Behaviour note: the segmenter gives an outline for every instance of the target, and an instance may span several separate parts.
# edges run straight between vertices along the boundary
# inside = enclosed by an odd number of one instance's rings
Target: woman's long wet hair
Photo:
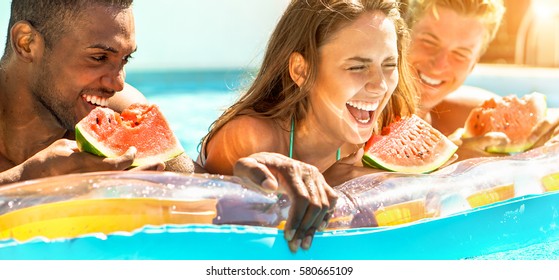
[[[381,127],[393,121],[394,116],[414,113],[418,99],[410,70],[406,58],[407,49],[409,42],[409,31],[404,21],[400,16],[398,4],[381,0],[293,0],[283,14],[269,40],[262,64],[258,71],[253,82],[246,92],[213,123],[208,134],[203,138],[201,143],[210,139],[218,130],[235,117],[242,115],[248,115],[263,118],[275,119],[282,123],[293,118],[298,122],[305,118],[309,108],[309,91],[315,85],[319,60],[319,48],[327,42],[337,31],[353,22],[362,14],[375,11],[381,11],[393,22],[396,28],[398,43],[398,61],[399,83],[382,114],[378,122]],[[300,53],[306,60],[308,67],[304,83],[299,87],[291,78],[289,71],[289,61],[290,55],[295,52]]]

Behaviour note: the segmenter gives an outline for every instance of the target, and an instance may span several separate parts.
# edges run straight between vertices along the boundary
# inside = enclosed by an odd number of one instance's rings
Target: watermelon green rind
[[[102,151],[100,150],[104,150],[102,144],[95,140],[95,138],[85,132],[82,132],[82,130],[85,131],[85,129],[80,129],[79,123],[75,128],[75,136],[76,140],[79,150],[91,153],[98,156],[105,157],[114,157],[119,156],[108,150]]]
[[[118,157],[119,155],[114,153],[109,149],[105,148],[103,144],[95,140],[95,138],[90,135],[86,133],[81,131],[79,125],[75,128],[75,135],[79,150],[87,152],[103,157],[111,158],[112,157]],[[178,145],[173,149],[169,150],[164,153],[152,156],[140,158],[135,159],[131,166],[139,166],[152,163],[159,162],[165,162],[174,158],[184,153],[182,146]]]
[[[527,139],[524,143],[515,144],[511,144],[504,146],[490,146],[486,148],[486,151],[492,153],[497,153],[510,154],[523,152],[533,147],[536,141],[531,141]],[[547,105],[547,96],[537,92],[533,92],[535,93],[529,94],[534,97],[534,108],[537,108],[535,113],[538,117],[539,120],[544,119],[547,115],[548,108]]]
[[[412,115],[406,118],[398,120],[383,129],[381,134],[374,135],[367,143],[365,147],[365,152],[362,158],[363,165],[365,166],[392,171],[410,173],[428,173],[437,169],[446,163],[454,154],[459,147],[428,123],[416,115]]]
[[[498,146],[490,146],[486,147],[486,151],[490,153],[503,154],[511,154],[523,152],[531,148],[535,143],[530,142],[526,142],[528,143],[516,145]]]
[[[511,154],[523,152],[533,147],[536,142],[529,139],[517,139],[512,142],[517,142],[505,145],[493,146],[488,146],[485,150],[490,153],[505,154]],[[547,104],[547,96],[541,93],[534,92],[521,98],[526,100],[527,98],[530,100],[528,103],[533,111],[532,113],[536,116],[536,119],[540,121],[546,118],[548,109]],[[465,124],[465,130],[462,136],[463,139],[474,137],[477,137],[478,135],[468,129],[471,116],[469,116]],[[529,132],[526,132],[526,136],[530,134]]]
[[[184,153],[184,151],[180,145],[176,147],[174,148],[176,149],[169,150],[164,153],[161,153],[157,155],[140,158],[136,159],[132,165],[133,166],[138,166],[152,163],[161,162],[165,162],[170,160]]]
[[[379,157],[369,154],[364,154],[362,161],[364,165],[368,166],[373,168],[406,173],[415,173],[413,174],[429,173],[437,169],[443,165],[454,155],[458,148],[458,146],[448,139],[444,139],[444,145],[439,145],[445,148],[438,151],[439,156],[434,157],[432,161],[423,165],[411,166],[404,166],[396,164],[392,164],[387,162]]]
[[[366,154],[362,157],[362,163],[366,166],[371,167],[377,169],[382,169],[390,171],[395,171],[394,169],[390,169],[381,165],[380,165],[370,156]]]
[[[110,145],[107,145],[97,140],[95,136],[90,134],[86,122],[79,122],[75,128],[75,134],[76,140],[79,150],[103,157],[111,158],[120,156],[122,152],[115,151]],[[169,139],[169,143],[174,143],[174,145],[170,146],[165,150],[157,154],[149,155],[144,155],[140,157],[136,156],[131,166],[138,166],[160,162],[166,162],[184,153],[184,150],[179,141],[173,133],[166,134],[174,140]],[[129,107],[133,109],[133,106]],[[155,111],[159,113],[159,110]],[[166,128],[160,128],[164,130]]]

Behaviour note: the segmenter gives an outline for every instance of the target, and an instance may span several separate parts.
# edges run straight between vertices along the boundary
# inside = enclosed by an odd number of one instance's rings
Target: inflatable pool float
[[[429,175],[418,175],[395,173],[377,173],[357,178],[337,187],[340,197],[327,230],[317,234],[310,250],[291,253],[286,245],[281,227],[289,209],[287,196],[280,196],[245,187],[240,178],[211,175],[187,175],[165,172],[102,172],[60,176],[8,185],[0,188],[0,259],[185,259],[208,260],[215,259],[258,260],[281,259],[285,260],[308,259],[465,259],[559,240],[559,150],[559,145],[540,148],[514,156],[466,160],[449,166]]]

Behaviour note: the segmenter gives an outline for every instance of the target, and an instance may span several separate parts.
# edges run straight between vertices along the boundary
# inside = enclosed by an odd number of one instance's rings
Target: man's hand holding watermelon
[[[68,139],[61,139],[56,141],[48,147],[28,159],[21,165],[10,171],[13,177],[13,181],[20,181],[67,174],[97,171],[122,170],[129,168],[134,160],[136,154],[136,150],[133,146],[123,154],[114,158],[104,158],[93,155],[89,153],[79,152],[76,142]],[[153,164],[137,167],[136,170],[163,170],[165,166],[163,163],[153,163]]]
[[[480,157],[491,157],[496,155],[486,151],[488,147],[493,146],[504,146],[510,143],[510,139],[504,133],[500,132],[489,132],[483,135],[479,136],[466,138],[461,138],[464,133],[464,128],[460,128],[447,137],[459,147],[456,153],[459,157],[460,160],[471,158]]]
[[[532,93],[519,98],[513,95],[502,97],[493,97],[472,110],[463,128],[458,129],[448,137],[460,146],[458,153],[461,160],[474,157],[495,156],[521,152],[542,145],[552,137],[554,130],[559,122],[559,115],[556,109],[548,109],[545,95],[538,93]]]

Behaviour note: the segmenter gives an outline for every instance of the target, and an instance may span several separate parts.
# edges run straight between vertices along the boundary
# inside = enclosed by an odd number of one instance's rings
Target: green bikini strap
[[[289,147],[289,158],[293,158],[293,149],[294,137],[295,121],[294,117],[292,117],[291,124],[290,138]],[[337,161],[340,160],[341,156],[341,149],[340,147],[337,151],[336,158]]]
[[[294,134],[295,122],[294,117],[292,117],[291,124],[290,138],[289,147],[289,158],[293,158],[293,150]]]

